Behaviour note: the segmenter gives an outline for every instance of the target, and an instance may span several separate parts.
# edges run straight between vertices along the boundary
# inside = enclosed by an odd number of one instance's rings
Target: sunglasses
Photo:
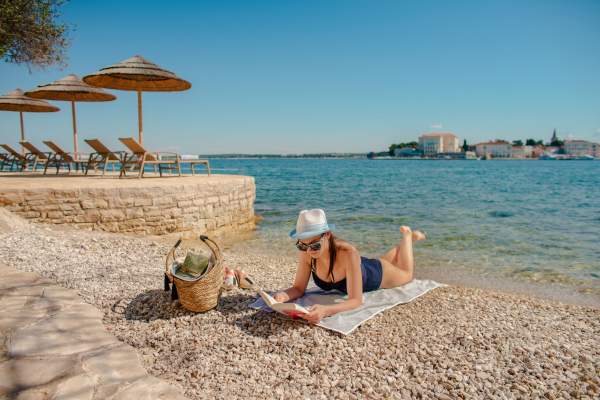
[[[301,251],[306,251],[309,249],[312,251],[318,251],[320,250],[322,246],[321,241],[324,235],[320,235],[322,236],[316,241],[309,244],[306,244],[299,241],[296,242],[296,247]]]

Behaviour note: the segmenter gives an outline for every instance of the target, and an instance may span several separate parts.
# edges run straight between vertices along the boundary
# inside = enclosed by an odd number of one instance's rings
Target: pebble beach
[[[591,399],[600,397],[600,308],[572,305],[531,297],[453,285],[435,290],[408,304],[395,307],[369,320],[348,337],[280,316],[248,309],[255,296],[252,291],[236,289],[224,293],[216,310],[201,314],[188,312],[170,301],[170,293],[163,291],[164,258],[170,247],[169,240],[77,230],[30,224],[0,209],[0,255],[4,263],[20,270],[35,272],[79,293],[83,300],[102,311],[105,328],[120,340],[134,347],[149,374],[167,381],[179,388],[191,399],[248,399],[277,398],[340,399],[435,398],[439,399],[472,398],[516,399],[520,398]],[[289,285],[295,274],[294,253],[284,256],[269,252],[267,248],[250,248],[239,245],[224,251],[225,264],[232,268],[242,268],[265,290],[275,290]]]

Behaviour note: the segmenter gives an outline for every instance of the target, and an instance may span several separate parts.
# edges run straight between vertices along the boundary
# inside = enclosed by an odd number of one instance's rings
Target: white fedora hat
[[[302,210],[299,214],[296,226],[296,228],[289,233],[290,237],[296,239],[304,239],[316,236],[329,231],[336,227],[332,224],[328,224],[324,210],[320,209],[314,209],[310,210]]]

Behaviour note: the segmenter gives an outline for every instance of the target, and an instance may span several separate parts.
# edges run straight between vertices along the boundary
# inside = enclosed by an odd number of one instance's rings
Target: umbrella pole
[[[20,118],[21,139],[21,141],[24,141],[25,139],[24,122],[23,115],[23,111],[19,112]],[[24,155],[25,151],[23,145],[21,145],[21,154]]]
[[[137,92],[138,96],[138,124],[139,142],[141,146],[143,143],[143,133],[142,112],[142,93],[143,92],[139,91]]]
[[[78,142],[77,131],[76,118],[76,114],[75,101],[72,101],[72,114],[73,134],[73,140],[74,146],[73,144],[74,152],[74,156],[75,160],[78,160]]]

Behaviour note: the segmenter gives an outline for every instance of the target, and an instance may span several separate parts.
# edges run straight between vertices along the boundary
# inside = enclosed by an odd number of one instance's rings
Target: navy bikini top
[[[313,279],[316,285],[320,288],[326,291],[330,291],[334,289],[346,293],[347,291],[346,282],[346,278],[343,279],[337,282],[328,282],[321,279],[317,276],[316,271],[316,262],[313,260],[311,260],[311,271]]]

